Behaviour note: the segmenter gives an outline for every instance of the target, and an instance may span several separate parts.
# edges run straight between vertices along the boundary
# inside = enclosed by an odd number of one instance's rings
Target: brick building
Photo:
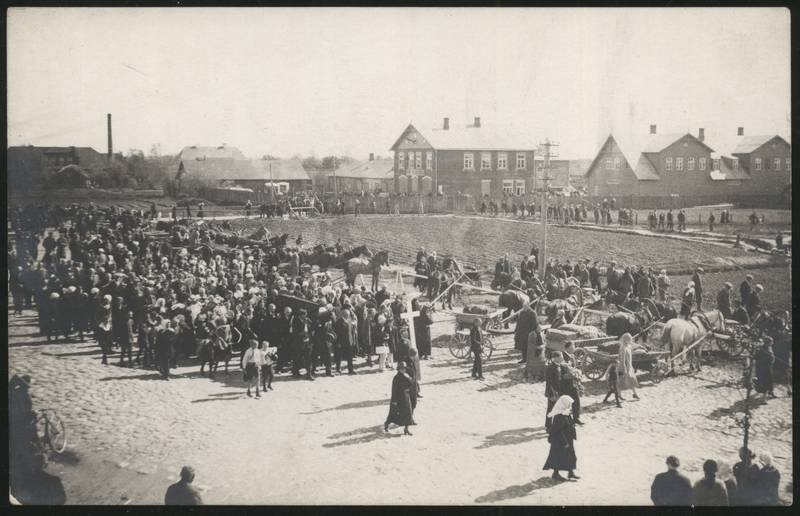
[[[90,147],[41,147],[29,145],[9,147],[7,153],[7,182],[10,190],[29,188],[45,184],[62,168],[69,165],[74,165],[89,173],[105,169],[108,165],[108,155],[100,153]]]
[[[790,181],[791,156],[789,143],[778,135],[745,137],[741,127],[735,140],[722,146],[723,152],[718,152],[705,141],[705,130],[700,128],[696,137],[690,133],[658,134],[654,124],[647,138],[638,145],[620,139],[614,135],[608,135],[586,173],[587,194],[596,197],[674,197],[688,200],[697,199],[730,198],[730,196],[778,195],[785,190]]]
[[[533,184],[534,142],[529,138],[521,137],[495,127],[484,127],[477,116],[471,125],[450,127],[449,118],[444,118],[442,127],[420,131],[411,124],[402,132],[390,150],[394,152],[394,186],[396,192],[428,195],[432,191],[454,196],[458,193],[469,194],[476,197],[486,195],[500,198],[504,193],[522,195],[531,191]]]

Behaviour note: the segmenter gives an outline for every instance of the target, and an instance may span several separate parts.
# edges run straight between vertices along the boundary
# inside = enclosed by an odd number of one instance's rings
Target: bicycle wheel
[[[462,359],[466,358],[468,353],[468,349],[467,342],[465,337],[459,334],[455,334],[453,339],[451,339],[449,346],[449,351],[455,358]]]
[[[488,336],[484,336],[484,341],[481,347],[481,355],[483,360],[486,361],[492,356],[493,348],[494,348],[492,340]]]
[[[61,453],[65,450],[67,442],[66,429],[61,419],[55,411],[48,409],[43,409],[39,414],[36,421],[37,433],[44,444],[52,451],[56,453]]]

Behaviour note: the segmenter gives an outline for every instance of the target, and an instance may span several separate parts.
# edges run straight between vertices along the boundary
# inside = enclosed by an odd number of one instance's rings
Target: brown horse
[[[374,255],[368,260],[364,258],[352,258],[346,262],[344,270],[346,278],[346,284],[354,288],[356,277],[360,274],[370,274],[372,278],[371,285],[371,290],[377,291],[379,284],[380,273],[383,266],[389,266],[388,251],[384,250]]]
[[[661,343],[670,345],[671,354],[673,358],[690,346],[703,336],[716,330],[724,332],[725,328],[725,322],[724,318],[719,310],[714,310],[707,312],[696,312],[691,315],[688,320],[677,318],[671,319],[666,324],[661,339]],[[697,371],[701,370],[701,343],[688,352],[690,367],[690,371],[694,370],[696,364]],[[670,370],[674,373],[674,361]]]

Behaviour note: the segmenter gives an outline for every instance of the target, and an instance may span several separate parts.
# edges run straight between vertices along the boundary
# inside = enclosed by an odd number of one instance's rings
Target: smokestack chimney
[[[107,127],[108,149],[108,160],[110,161],[113,155],[112,134],[112,116],[109,112],[107,115]]]
[[[704,132],[704,128],[699,128],[698,137],[698,138],[701,142],[704,141],[704,136],[705,136]]]
[[[739,136],[743,136],[744,134],[744,128],[742,127],[738,127],[737,131],[737,135]]]
[[[449,118],[445,117],[443,120],[443,129],[445,130],[449,130]]]
[[[655,124],[651,124],[650,127],[650,134],[652,135],[656,134],[656,126]]]
[[[374,153],[369,153],[369,161],[373,161],[374,159]]]
[[[475,117],[474,120],[474,127],[479,128],[481,127],[480,121],[480,117]]]

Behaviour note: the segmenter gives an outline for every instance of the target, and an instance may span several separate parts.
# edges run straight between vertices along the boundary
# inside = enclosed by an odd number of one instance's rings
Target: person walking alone
[[[620,339],[620,343],[617,367],[619,372],[620,387],[622,390],[629,389],[633,390],[633,399],[640,399],[635,388],[639,386],[635,371],[632,362],[632,353],[633,341],[630,333],[624,333]]]
[[[404,428],[404,434],[411,436],[408,427],[416,424],[413,419],[413,411],[416,405],[415,400],[416,398],[411,391],[416,389],[414,380],[407,374],[407,370],[405,362],[401,360],[397,366],[397,372],[393,379],[392,384],[390,407],[389,413],[384,424],[384,431],[388,432],[389,425],[393,423]]]
[[[243,359],[244,379],[247,384],[247,396],[252,398],[251,387],[255,384],[255,397],[260,399],[259,384],[259,371],[263,361],[260,351],[257,349],[258,343],[254,338],[249,340],[250,347],[245,352]]]
[[[577,462],[574,442],[577,438],[574,422],[572,418],[572,409],[573,399],[565,394],[558,399],[547,416],[553,420],[548,432],[549,436],[550,450],[542,470],[553,470],[552,478],[557,481],[567,480],[559,474],[559,470],[568,470],[568,479],[576,480],[580,479],[574,472]]]
[[[470,331],[470,350],[473,355],[472,378],[480,380],[484,380],[482,373],[482,360],[481,353],[483,338],[482,332],[480,327],[482,322],[477,318],[473,321],[473,325]]]

